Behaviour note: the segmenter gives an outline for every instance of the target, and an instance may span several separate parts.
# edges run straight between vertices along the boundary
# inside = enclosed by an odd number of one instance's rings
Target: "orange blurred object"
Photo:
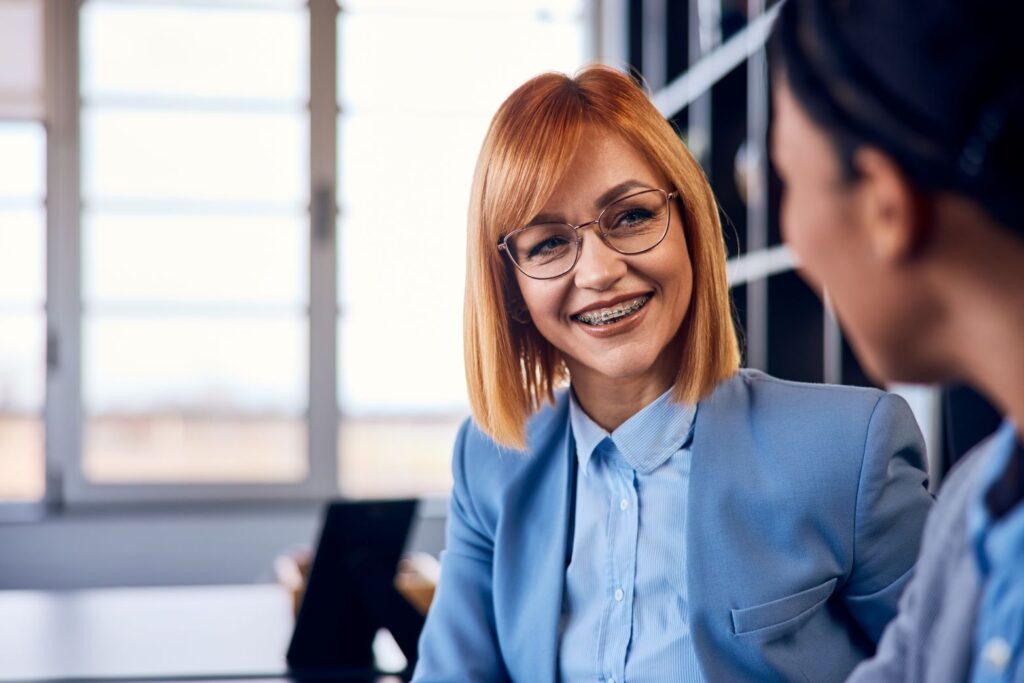
[[[408,554],[400,561],[394,581],[397,591],[421,614],[426,615],[432,601],[440,573],[440,564],[437,559],[426,553],[417,552]],[[300,547],[278,556],[274,562],[274,572],[277,582],[289,591],[292,602],[293,614],[297,616],[308,580],[314,553],[308,548]]]

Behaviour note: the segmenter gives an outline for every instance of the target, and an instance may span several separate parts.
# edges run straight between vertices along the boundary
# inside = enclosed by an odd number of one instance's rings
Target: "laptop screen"
[[[415,664],[417,642],[424,619],[394,588],[394,578],[417,507],[417,501],[405,499],[380,501],[342,501],[329,503],[326,508],[319,540],[287,655],[287,662],[292,671],[309,673],[333,671],[373,670],[372,644],[378,629],[385,628],[391,633],[412,668]]]

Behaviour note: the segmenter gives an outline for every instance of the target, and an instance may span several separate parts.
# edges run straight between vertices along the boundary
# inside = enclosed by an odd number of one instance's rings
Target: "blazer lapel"
[[[730,490],[729,468],[743,468],[743,463],[736,455],[749,451],[751,446],[743,441],[747,432],[745,421],[747,400],[741,373],[719,384],[711,395],[701,402],[696,417],[692,449],[692,459],[687,509],[687,573],[690,625],[694,648],[704,677],[708,680],[731,680],[736,674],[727,663],[721,661],[721,653],[730,651],[728,642],[730,627],[725,614],[714,608],[726,601],[729,585],[728,573],[722,573],[719,558],[723,541],[719,535],[723,525],[731,522],[722,518],[723,498],[738,493]]]
[[[499,635],[512,679],[542,683],[556,681],[562,600],[568,539],[567,522],[569,518],[571,457],[575,458],[567,416],[568,401],[562,395],[549,428],[540,432],[529,450],[533,463],[509,490],[510,497],[504,506],[506,519],[501,522],[504,532],[495,565],[508,573],[498,584],[495,600],[509,600],[510,604],[497,606],[496,612],[507,616],[504,624],[499,624]]]

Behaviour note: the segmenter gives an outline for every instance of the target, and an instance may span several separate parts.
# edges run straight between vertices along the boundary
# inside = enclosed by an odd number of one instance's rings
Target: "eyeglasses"
[[[510,232],[499,241],[497,247],[508,255],[513,264],[525,275],[534,279],[552,279],[568,273],[577,264],[581,251],[582,239],[579,233],[581,229],[596,224],[602,241],[615,251],[627,255],[639,254],[655,248],[666,236],[670,222],[671,200],[677,197],[678,191],[667,193],[659,188],[641,191],[621,198],[607,205],[595,219],[578,225],[563,223],[547,223],[533,224]]]

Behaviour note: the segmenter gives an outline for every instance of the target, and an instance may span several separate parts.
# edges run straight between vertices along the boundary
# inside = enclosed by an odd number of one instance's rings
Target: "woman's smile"
[[[628,295],[609,302],[599,302],[592,305],[571,316],[574,320],[590,326],[602,326],[612,324],[640,310],[650,299],[653,294],[643,294],[638,296]]]
[[[652,299],[655,293],[650,292],[640,295],[626,295],[610,302],[598,302],[570,316],[576,326],[589,335],[600,338],[622,334],[636,329],[646,316],[648,302]]]

